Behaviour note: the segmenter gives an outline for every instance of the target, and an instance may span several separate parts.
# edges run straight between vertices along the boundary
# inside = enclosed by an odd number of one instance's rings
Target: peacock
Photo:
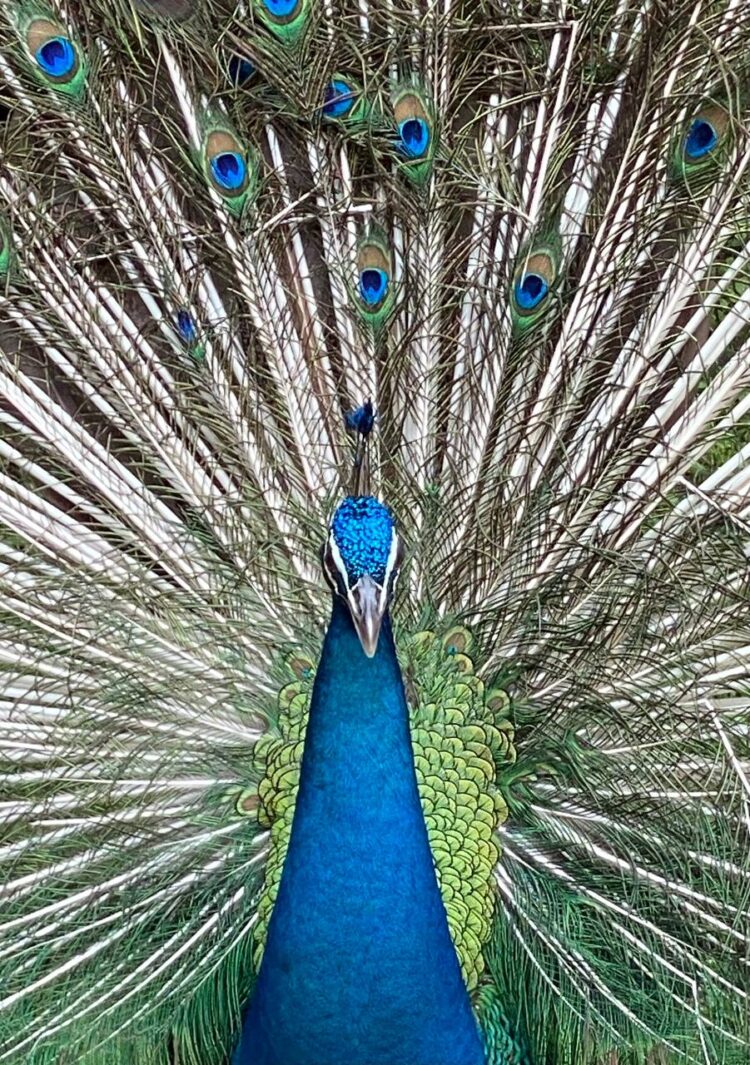
[[[750,15],[741,0],[3,0],[0,28],[0,1065],[748,1065],[750,1034]]]

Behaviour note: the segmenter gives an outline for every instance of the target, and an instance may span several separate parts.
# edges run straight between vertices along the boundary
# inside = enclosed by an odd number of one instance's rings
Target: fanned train
[[[750,15],[739,0],[70,0],[5,0],[0,26],[0,1065],[745,1065],[750,1059],[750,138]]]

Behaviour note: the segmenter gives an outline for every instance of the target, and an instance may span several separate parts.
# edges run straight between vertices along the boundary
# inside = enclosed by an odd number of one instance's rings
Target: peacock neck
[[[406,701],[389,621],[386,617],[375,657],[365,657],[345,606],[336,599],[315,682],[291,838],[259,975],[233,1065],[481,1065],[484,1053],[449,931],[435,873],[415,777]]]

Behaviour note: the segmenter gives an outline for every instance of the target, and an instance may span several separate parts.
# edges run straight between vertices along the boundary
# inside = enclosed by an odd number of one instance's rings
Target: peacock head
[[[333,592],[346,602],[356,631],[365,654],[372,658],[376,651],[382,622],[392,598],[403,555],[403,547],[391,511],[371,495],[347,496],[338,507],[330,523],[328,537],[322,554],[324,572]]]

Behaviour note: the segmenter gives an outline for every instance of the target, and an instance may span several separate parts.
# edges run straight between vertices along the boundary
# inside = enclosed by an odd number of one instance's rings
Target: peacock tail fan
[[[0,1065],[224,1065],[233,1049],[261,957],[291,831],[307,717],[331,594],[320,576],[320,550],[332,511],[349,490],[353,447],[345,415],[370,399],[376,420],[367,447],[368,490],[395,514],[407,550],[393,609],[419,791],[447,921],[492,1065],[746,1065],[750,1048],[750,599],[750,312],[748,16],[733,0],[455,4],[297,0],[9,0],[0,18]]]

